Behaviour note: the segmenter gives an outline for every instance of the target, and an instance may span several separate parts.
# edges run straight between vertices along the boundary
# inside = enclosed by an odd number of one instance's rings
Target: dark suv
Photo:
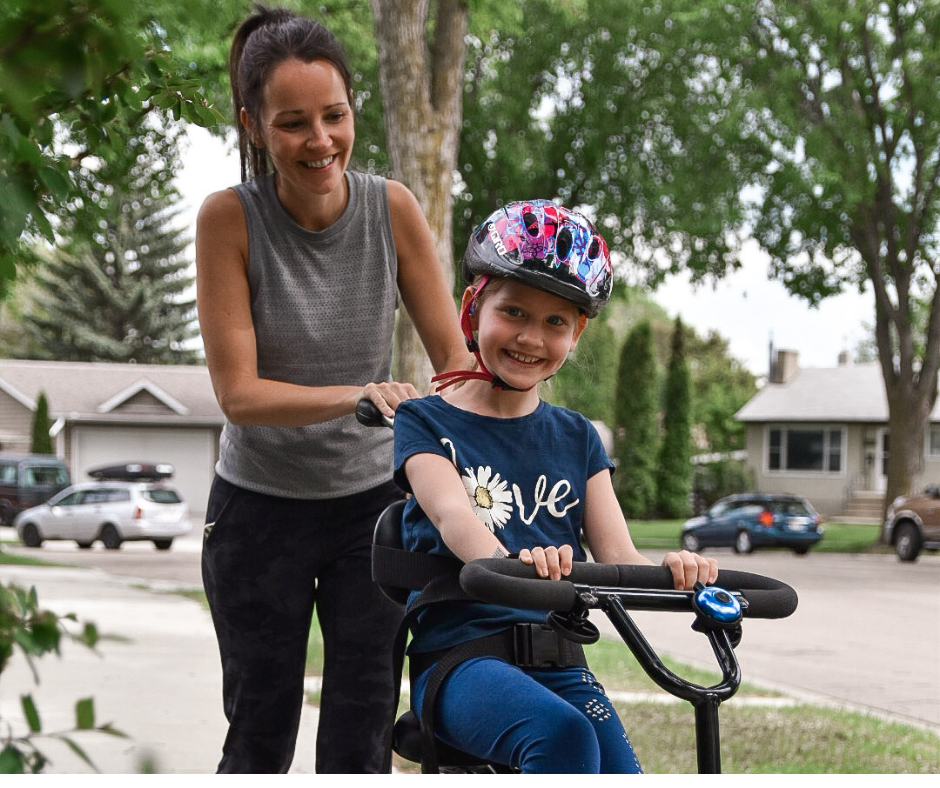
[[[14,518],[20,511],[42,503],[70,484],[70,475],[64,462],[55,456],[47,455],[0,453],[0,525],[12,525]]]
[[[897,554],[902,561],[915,561],[922,549],[940,549],[940,485],[930,485],[922,493],[896,498],[888,508],[885,529],[886,541],[894,547]]]

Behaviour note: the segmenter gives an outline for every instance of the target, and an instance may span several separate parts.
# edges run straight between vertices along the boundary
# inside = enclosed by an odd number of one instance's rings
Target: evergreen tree
[[[58,360],[160,363],[197,363],[199,352],[184,345],[197,335],[194,300],[188,293],[194,283],[185,254],[188,242],[185,231],[178,227],[180,195],[172,181],[177,165],[174,134],[163,129],[159,133],[142,131],[119,156],[93,172],[85,168],[77,178],[82,192],[60,212],[59,244],[50,252],[40,250],[36,253],[47,259],[36,270],[37,291],[31,303],[24,308],[23,324],[29,339],[27,352],[18,353],[21,357]],[[127,179],[108,180],[108,169],[131,172]]]
[[[657,473],[657,507],[660,515],[673,518],[687,516],[692,479],[691,452],[691,431],[692,405],[690,372],[685,355],[684,329],[680,318],[676,318],[671,347],[671,351],[665,383],[663,413],[664,429]]]
[[[44,392],[40,392],[34,414],[32,425],[32,434],[30,452],[36,454],[54,454],[54,451],[50,434],[50,424],[48,412],[48,402]]]
[[[657,443],[658,386],[650,323],[643,319],[629,332],[621,351],[617,380],[617,395],[614,405],[614,453],[619,465],[614,480],[617,497],[627,517],[645,518],[653,513],[655,502],[655,464],[658,456]]]
[[[613,404],[617,365],[616,343],[615,332],[607,321],[594,319],[582,334],[572,358],[564,364],[552,380],[551,398],[553,402],[581,413],[591,419],[601,421],[608,425],[613,422]]]

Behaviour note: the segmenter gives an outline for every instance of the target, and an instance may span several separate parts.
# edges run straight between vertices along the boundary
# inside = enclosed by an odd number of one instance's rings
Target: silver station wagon
[[[80,548],[88,549],[99,539],[107,549],[116,550],[126,541],[151,541],[158,550],[169,550],[175,537],[183,536],[191,530],[188,507],[175,487],[164,480],[173,471],[165,466],[144,466],[138,463],[103,469],[111,473],[89,472],[101,480],[73,485],[63,490],[44,504],[22,511],[16,518],[14,523],[21,541],[28,547],[40,547],[46,540],[74,540]]]

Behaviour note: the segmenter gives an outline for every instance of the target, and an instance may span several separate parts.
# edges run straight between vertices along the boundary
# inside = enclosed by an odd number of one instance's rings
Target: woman
[[[400,494],[391,480],[392,445],[389,431],[362,429],[352,415],[358,399],[368,397],[390,416],[401,401],[418,395],[412,385],[390,381],[391,343],[398,291],[437,370],[466,365],[468,358],[428,225],[413,195],[400,183],[347,170],[354,142],[351,78],[340,43],[323,25],[285,10],[257,9],[236,32],[229,57],[244,183],[209,196],[199,212],[196,239],[198,306],[206,357],[216,395],[226,418],[207,516],[202,572],[222,657],[224,708],[229,724],[219,772],[286,772],[291,764],[301,710],[307,638],[315,607],[325,644],[316,762],[317,772],[367,772],[381,769],[382,740],[393,697],[389,652],[400,614],[370,579],[370,537],[377,514]]]

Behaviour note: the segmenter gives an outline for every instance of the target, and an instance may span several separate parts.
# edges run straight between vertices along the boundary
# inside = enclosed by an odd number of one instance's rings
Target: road
[[[724,550],[712,551],[721,566],[773,576],[791,584],[800,594],[799,608],[791,618],[776,621],[746,620],[743,641],[737,650],[745,680],[805,697],[858,708],[940,730],[940,555],[924,555],[915,563],[901,563],[892,555],[850,555],[814,553],[799,558],[788,552],[766,551],[743,556]],[[15,547],[16,551],[63,563],[93,566],[112,574],[186,586],[200,587],[199,533],[177,541],[170,552],[159,553],[149,543],[125,544],[120,551],[106,551],[99,545],[88,552],[65,543],[48,543],[38,552]],[[691,631],[678,614],[638,612],[634,617],[654,648],[690,663],[712,667],[715,663],[704,637]]]

